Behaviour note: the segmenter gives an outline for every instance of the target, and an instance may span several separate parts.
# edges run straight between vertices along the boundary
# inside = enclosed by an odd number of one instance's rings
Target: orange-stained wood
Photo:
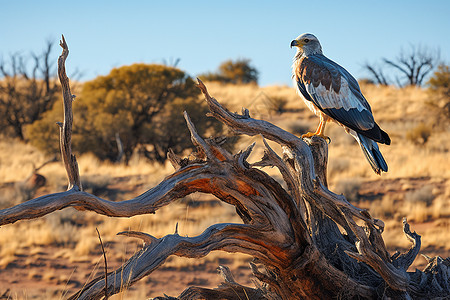
[[[259,192],[246,182],[238,179],[237,180],[236,178],[235,183],[237,186],[237,190],[241,193],[246,196],[250,196],[252,195],[257,196],[261,196],[261,194]]]
[[[190,190],[192,190],[204,192],[211,192],[214,190],[211,183],[211,179],[209,178],[203,178],[201,179],[200,179],[189,182],[188,186],[186,188]]]
[[[224,157],[223,154],[215,147],[211,147],[213,154],[218,160],[222,161],[226,161],[225,155]]]

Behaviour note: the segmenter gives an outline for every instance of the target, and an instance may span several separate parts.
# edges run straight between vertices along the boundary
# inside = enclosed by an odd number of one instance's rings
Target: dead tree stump
[[[178,299],[344,299],[424,299],[449,297],[450,289],[450,259],[430,258],[430,264],[422,271],[406,272],[420,250],[420,236],[411,232],[405,218],[403,225],[405,235],[413,243],[408,253],[389,255],[382,238],[384,223],[371,217],[368,211],[353,206],[344,197],[327,190],[327,175],[328,144],[319,137],[304,140],[268,122],[251,118],[248,109],[239,114],[229,112],[210,96],[204,84],[198,81],[210,109],[210,114],[227,125],[237,133],[251,136],[260,135],[264,138],[265,153],[260,162],[250,164],[247,160],[255,144],[234,155],[223,149],[217,139],[204,139],[198,135],[187,113],[185,118],[197,151],[189,158],[181,158],[170,152],[168,156],[176,170],[158,185],[135,198],[120,202],[108,201],[82,191],[76,158],[71,153],[72,97],[64,66],[68,53],[68,46],[62,38],[63,53],[58,61],[58,69],[64,97],[64,121],[61,125],[61,151],[69,182],[67,192],[49,194],[0,211],[0,226],[20,220],[36,218],[70,206],[113,217],[125,217],[152,213],[175,200],[196,192],[208,193],[234,206],[244,224],[214,224],[197,237],[184,237],[174,233],[158,239],[146,233],[129,231],[117,233],[142,239],[145,245],[120,268],[92,281],[69,299],[99,299],[117,293],[149,275],[171,255],[190,257],[202,257],[215,250],[244,253],[254,257],[251,267],[256,279],[256,288],[245,287],[235,282],[228,270],[221,270],[225,280],[223,285],[213,290],[190,286]],[[283,186],[260,169],[267,166],[277,167],[283,178]],[[282,158],[270,148],[266,140],[278,143],[283,149]]]

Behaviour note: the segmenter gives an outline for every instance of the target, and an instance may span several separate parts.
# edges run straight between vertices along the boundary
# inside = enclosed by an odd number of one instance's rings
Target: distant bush
[[[206,72],[208,73],[203,73],[197,76],[203,81],[207,81],[220,82],[229,83],[230,81],[229,79],[225,77],[221,74],[212,72]]]
[[[436,107],[439,111],[440,117],[444,117],[448,121],[450,118],[450,66],[442,64],[437,69],[429,80],[428,84],[431,94],[430,104]]]
[[[176,153],[181,153],[184,149],[192,147],[183,116],[183,111],[188,110],[200,134],[215,134],[221,132],[222,125],[217,121],[204,117],[207,107],[204,101],[199,101],[199,91],[191,77],[177,68],[153,64],[135,64],[113,69],[108,75],[99,77],[84,84],[81,95],[73,102],[74,114],[74,128],[73,139],[74,151],[81,153],[91,152],[99,158],[115,161],[120,157],[119,144],[123,147],[123,152],[126,163],[130,159],[135,150],[139,150],[149,159],[163,162],[166,158],[167,149],[173,147]],[[58,130],[54,122],[62,120],[62,112],[61,103],[57,103],[52,110],[46,113],[43,120],[36,122],[27,129],[27,138],[37,147],[47,152],[54,152],[59,145],[58,138]]]
[[[227,83],[238,84],[257,83],[258,79],[258,73],[257,69],[250,65],[250,59],[239,59],[235,61],[229,60],[224,62],[219,66],[219,70],[215,73],[211,72],[200,74],[198,77],[203,80],[208,81],[217,81]]]
[[[408,140],[417,145],[421,145],[422,146],[426,144],[430,137],[432,133],[432,127],[423,123],[421,123],[412,129],[407,132],[406,137]]]
[[[24,136],[29,143],[46,154],[51,156],[58,154],[60,150],[59,137],[59,128],[56,122],[63,122],[63,108],[61,102],[56,102],[51,110],[44,112],[41,119],[36,121],[30,125],[24,126]],[[75,119],[76,126],[78,122]]]
[[[428,84],[429,88],[433,91],[437,92],[448,98],[450,98],[450,67],[447,65],[441,64],[433,74],[431,78],[429,79]]]

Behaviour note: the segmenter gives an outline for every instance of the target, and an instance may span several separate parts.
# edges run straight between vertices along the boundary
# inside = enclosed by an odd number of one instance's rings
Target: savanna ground
[[[329,149],[329,184],[332,191],[343,194],[357,206],[367,208],[374,217],[382,219],[386,225],[383,236],[390,252],[407,250],[410,245],[402,233],[401,217],[407,217],[412,229],[422,236],[421,255],[450,257],[450,170],[449,165],[450,129],[439,124],[435,108],[429,104],[431,96],[426,90],[412,87],[400,89],[370,85],[362,85],[363,92],[371,104],[376,119],[382,128],[391,135],[392,146],[379,146],[389,166],[389,171],[380,177],[374,174],[355,141],[335,124],[328,125],[326,132],[332,139]],[[12,299],[63,299],[103,272],[103,258],[95,227],[99,230],[106,249],[109,271],[117,268],[141,246],[140,240],[115,235],[120,231],[127,230],[143,231],[158,237],[174,232],[177,222],[179,234],[192,236],[200,233],[211,224],[223,222],[241,222],[233,208],[208,196],[196,194],[158,210],[156,214],[126,218],[110,218],[69,208],[37,220],[21,221],[0,228],[0,297]],[[215,252],[202,259],[191,259],[172,257],[158,270],[128,290],[110,299],[141,299],[166,294],[176,296],[189,285],[216,287],[222,279],[215,272],[219,264],[228,265],[240,284],[252,286],[247,256]],[[299,99],[293,88],[276,86],[262,88],[255,85],[224,85],[216,83],[207,83],[210,93],[230,110],[239,112],[242,106],[248,108],[252,117],[262,118],[298,135],[315,129],[318,121]],[[86,191],[111,200],[129,199],[154,186],[174,171],[169,163],[163,165],[153,164],[135,155],[128,166],[102,162],[89,155],[78,157],[83,186]],[[26,200],[30,195],[23,183],[33,169],[49,159],[29,145],[4,139],[0,143],[0,206],[5,208]],[[45,186],[39,188],[34,196],[66,190],[65,172],[61,162],[51,162],[38,170],[47,180]],[[249,161],[257,161],[262,155],[263,149],[260,137],[239,139],[236,149],[243,149],[255,140],[257,145]],[[426,260],[419,255],[410,269],[425,267]],[[265,168],[266,172],[277,178],[282,178],[275,169]]]

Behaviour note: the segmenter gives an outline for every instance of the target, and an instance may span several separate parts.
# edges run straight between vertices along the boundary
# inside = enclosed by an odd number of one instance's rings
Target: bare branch
[[[387,85],[389,84],[388,81],[381,68],[378,68],[374,65],[372,65],[366,62],[363,66],[366,70],[368,70],[371,75],[375,78],[377,84],[382,85]]]
[[[302,145],[302,147],[307,147],[307,145],[294,135],[266,121],[251,119],[248,114],[239,115],[239,114],[229,112],[218,103],[216,99],[212,98],[209,94],[206,87],[201,80],[198,79],[198,86],[204,95],[211,112],[213,116],[227,125],[236,132],[252,136],[261,134],[266,138],[281,144],[290,145]]]
[[[156,241],[158,239],[154,237],[153,236],[146,233],[134,231],[125,231],[117,233],[117,235],[123,235],[125,236],[138,238],[143,240],[144,244],[151,244],[151,243]]]
[[[184,117],[186,121],[189,130],[191,134],[191,137],[192,143],[201,149],[201,151],[205,153],[207,158],[212,161],[216,160],[216,158],[213,154],[210,148],[206,143],[198,134],[196,130],[194,125],[190,119],[186,111],[184,113]],[[203,157],[198,157],[201,158]]]
[[[65,192],[50,194],[30,200],[10,208],[0,210],[0,225],[10,224],[23,219],[34,219],[67,207],[74,207],[85,210],[91,210],[103,215],[114,217],[129,217],[137,215],[153,213],[159,208],[180,197],[183,197],[193,192],[188,186],[192,184],[201,187],[206,174],[210,173],[210,177],[215,172],[214,168],[205,165],[193,164],[181,170],[170,176],[157,186],[132,199],[119,202],[105,200],[85,192],[72,189]]]
[[[424,79],[429,73],[433,69],[438,65],[439,61],[439,51],[430,51],[427,49],[420,46],[417,47],[413,45],[411,45],[409,54],[403,50],[402,50],[399,56],[394,60],[384,58],[383,61],[388,65],[399,71],[407,79],[406,83],[410,85],[415,85],[419,86],[422,85]]]
[[[414,261],[418,254],[420,250],[421,244],[421,236],[414,232],[413,233],[410,231],[410,227],[405,217],[403,220],[403,230],[406,236],[411,242],[413,245],[407,253],[399,255],[393,261],[393,265],[398,268],[400,267],[406,271],[409,267]]]
[[[70,90],[69,80],[66,74],[65,67],[65,62],[69,53],[69,50],[66,42],[63,35],[59,45],[63,48],[62,53],[58,60],[58,75],[62,86],[64,110],[64,122],[62,126],[60,126],[60,137],[61,155],[67,174],[69,183],[68,184],[68,190],[72,189],[77,190],[82,190],[81,182],[76,158],[72,153],[71,147],[72,125],[73,121],[72,104],[74,97]]]
[[[212,251],[221,249],[230,252],[237,252],[246,253],[264,260],[265,261],[272,259],[271,254],[259,242],[264,239],[259,229],[254,228],[253,226],[241,224],[217,224],[208,228],[200,235],[196,237],[182,237],[177,234],[169,235],[154,241],[135,254],[122,266],[115,271],[108,274],[108,294],[112,295],[130,286],[142,278],[149,275],[161,265],[171,255],[194,258],[203,257]],[[68,299],[100,299],[103,295],[105,284],[105,278],[97,278],[86,285],[84,289]],[[269,257],[265,256],[266,253]]]
[[[406,76],[408,77],[410,75],[411,71],[410,66],[405,63],[407,62],[406,61],[401,59],[399,64],[391,60],[384,58],[383,61],[387,64],[397,69]],[[407,68],[402,67],[401,64],[406,64],[406,67]]]

